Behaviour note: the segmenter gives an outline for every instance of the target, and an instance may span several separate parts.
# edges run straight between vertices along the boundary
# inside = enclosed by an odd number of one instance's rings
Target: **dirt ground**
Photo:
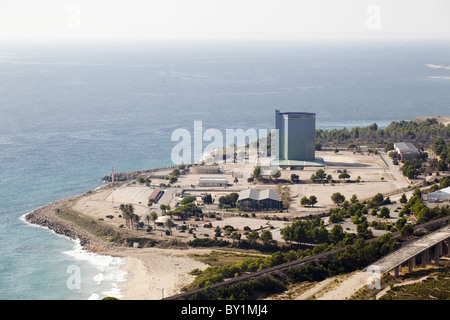
[[[281,170],[281,177],[277,181],[289,181],[292,173],[299,175],[300,183],[289,185],[292,201],[288,212],[279,213],[273,212],[257,212],[255,218],[236,217],[238,212],[226,212],[221,222],[211,219],[203,221],[178,221],[174,215],[175,223],[193,225],[198,227],[196,233],[200,236],[207,234],[211,236],[216,225],[221,226],[228,224],[240,230],[245,226],[249,226],[252,230],[264,226],[269,227],[263,216],[280,215],[287,217],[299,217],[322,212],[332,206],[331,195],[336,192],[340,192],[349,200],[354,193],[361,200],[369,199],[379,192],[384,193],[395,190],[400,186],[408,186],[408,181],[398,181],[390,171],[383,161],[380,156],[371,154],[355,154],[349,151],[341,151],[337,153],[328,152],[317,152],[315,156],[323,158],[325,164],[324,171],[333,177],[333,183],[311,183],[308,178],[320,168],[305,168],[301,170]],[[119,204],[134,204],[135,212],[146,225],[145,217],[150,211],[154,211],[161,215],[160,202],[151,207],[147,205],[149,196],[153,191],[155,187],[149,187],[142,184],[127,182],[113,190],[108,186],[92,192],[80,198],[74,205],[73,209],[116,226],[125,224],[125,220],[119,217],[120,213]],[[166,189],[164,201],[174,209],[179,199],[180,190],[186,190],[184,195],[196,195],[200,201],[202,195],[207,192],[217,199],[221,196],[249,188],[262,189],[276,189],[276,182],[261,184],[248,183],[246,177],[250,176],[254,168],[254,164],[220,164],[220,169],[223,173],[211,175],[188,174],[180,176],[172,188]],[[216,176],[227,177],[230,185],[226,187],[202,188],[198,187],[198,179],[202,176]],[[314,194],[319,202],[313,207],[304,207],[300,205],[300,199],[304,196],[308,197]],[[279,231],[286,223],[271,220],[272,225],[271,230],[276,240],[280,240]],[[162,232],[166,229],[162,226],[148,235],[165,237]],[[347,181],[340,181],[338,175],[345,170],[351,176]],[[181,233],[173,229],[174,234],[183,239],[188,239],[194,236],[186,233]],[[221,213],[216,205],[204,207],[203,212],[213,211]],[[202,223],[213,222],[213,228],[203,228]],[[151,184],[167,183],[167,180],[155,180]],[[234,182],[234,175],[238,176],[238,182]],[[361,182],[354,182],[359,175]],[[108,216],[115,216],[111,220]]]

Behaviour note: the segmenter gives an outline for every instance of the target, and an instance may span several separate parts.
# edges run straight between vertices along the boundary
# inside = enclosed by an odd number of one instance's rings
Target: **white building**
[[[203,187],[226,187],[228,184],[228,182],[226,178],[224,177],[200,177],[199,179],[198,186]]]
[[[449,201],[450,199],[450,187],[445,188],[440,190],[438,190],[427,195],[427,198],[428,202],[440,202]]]

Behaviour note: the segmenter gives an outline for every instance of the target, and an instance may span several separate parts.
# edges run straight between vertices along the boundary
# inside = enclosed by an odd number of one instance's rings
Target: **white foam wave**
[[[84,250],[81,245],[79,240],[75,240],[74,250],[64,251],[64,253],[80,261],[87,262],[96,268],[99,272],[91,279],[99,286],[106,282],[110,283],[111,287],[110,289],[103,292],[102,295],[108,296],[112,296],[119,298],[122,296],[118,287],[118,283],[126,281],[127,272],[120,267],[125,264],[125,259],[123,258],[101,255]],[[100,299],[100,295],[97,293],[92,293],[88,300],[96,300]]]
[[[450,66],[437,65],[431,64],[424,64],[428,67],[434,69],[439,69],[450,70]]]

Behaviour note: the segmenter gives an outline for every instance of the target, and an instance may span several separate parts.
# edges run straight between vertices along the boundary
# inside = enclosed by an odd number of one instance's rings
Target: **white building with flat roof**
[[[224,177],[200,177],[198,182],[198,186],[203,187],[224,187],[228,185],[228,182],[226,178]]]

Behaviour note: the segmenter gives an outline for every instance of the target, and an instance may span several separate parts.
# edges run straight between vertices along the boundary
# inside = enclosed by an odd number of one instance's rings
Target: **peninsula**
[[[209,285],[201,277],[209,274],[208,283],[212,284],[211,270],[246,262],[248,269],[234,269],[235,273],[221,277],[226,279],[242,272],[251,272],[250,264],[264,261],[278,257],[284,261],[354,244],[361,240],[376,239],[404,229],[405,236],[412,237],[419,235],[407,231],[407,226],[450,215],[448,201],[433,204],[427,201],[427,193],[448,187],[450,152],[449,144],[450,126],[431,117],[417,121],[394,123],[386,129],[370,128],[352,129],[349,134],[316,130],[315,158],[321,159],[320,166],[290,166],[268,171],[271,167],[270,158],[260,158],[257,163],[232,163],[214,164],[199,163],[126,173],[117,173],[103,177],[105,184],[96,190],[55,202],[34,211],[25,217],[28,222],[46,227],[57,233],[80,241],[84,249],[99,254],[126,258],[130,277],[123,290],[122,299],[159,299],[169,297],[191,289]],[[401,160],[396,145],[405,137],[418,146],[419,153],[411,160]],[[415,210],[419,203],[409,203],[420,192],[420,211]],[[241,145],[236,152],[246,158],[246,149]],[[414,166],[414,174],[408,174],[404,166]],[[378,140],[363,141],[365,135],[371,138],[378,135]],[[411,128],[416,128],[421,134],[411,135]],[[300,238],[298,228],[308,228]],[[281,285],[279,292],[287,291],[287,286]],[[407,134],[399,126],[410,128]],[[356,142],[351,140],[358,130]]]

